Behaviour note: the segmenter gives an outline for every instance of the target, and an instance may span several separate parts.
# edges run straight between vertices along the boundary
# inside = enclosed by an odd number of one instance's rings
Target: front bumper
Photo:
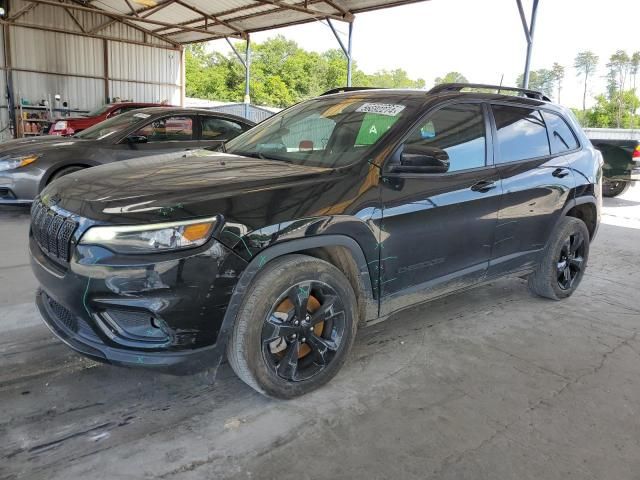
[[[166,260],[166,255],[148,255],[144,264],[138,258],[126,263],[101,247],[76,246],[68,266],[62,266],[47,256],[31,236],[30,245],[32,268],[40,285],[36,298],[37,305],[46,324],[55,335],[74,350],[97,361],[124,366],[148,367],[175,374],[187,374],[219,365],[226,347],[226,336],[219,334],[227,304],[238,277],[246,263],[214,239],[206,246]]]
[[[0,172],[0,205],[30,205],[37,194],[42,175],[40,173],[34,174],[30,171],[20,172],[13,170]]]
[[[52,333],[67,345],[77,352],[96,361],[126,367],[142,367],[155,368],[166,373],[179,374],[187,374],[194,373],[219,364],[224,353],[223,349],[216,345],[188,351],[172,351],[154,352],[126,350],[112,347],[104,343],[89,324],[78,317],[74,318],[71,312],[51,298],[41,288],[36,291],[36,304],[45,323]]]

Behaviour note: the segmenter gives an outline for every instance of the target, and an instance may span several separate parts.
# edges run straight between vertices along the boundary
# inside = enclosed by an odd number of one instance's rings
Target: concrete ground
[[[0,212],[0,432],[0,479],[185,479],[262,478],[293,479],[379,478],[498,479],[640,479],[640,230],[640,186],[617,199],[607,199],[599,235],[592,247],[589,270],[577,293],[563,303],[532,297],[523,280],[501,282],[403,312],[389,321],[361,331],[348,364],[327,387],[297,400],[286,402],[265,399],[239,381],[225,365],[213,387],[199,377],[171,377],[95,364],[77,355],[52,336],[39,319],[32,302],[35,283],[28,266],[26,250],[27,215],[11,208]]]

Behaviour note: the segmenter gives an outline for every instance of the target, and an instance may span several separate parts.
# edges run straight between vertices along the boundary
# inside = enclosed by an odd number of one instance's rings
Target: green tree
[[[553,78],[555,82],[557,89],[557,102],[561,104],[561,97],[562,83],[564,79],[565,75],[565,67],[557,63],[554,63],[552,69]]]
[[[623,50],[617,50],[611,57],[607,66],[609,70],[608,79],[608,87],[610,100],[615,100],[617,105],[616,118],[616,127],[619,128],[623,125],[623,118],[624,96],[626,84],[631,67],[631,59],[627,53]]]
[[[396,69],[392,70],[381,70],[371,75],[366,76],[368,85],[383,88],[424,88],[426,82],[422,79],[412,80],[408,75],[406,71],[402,69]]]
[[[631,57],[630,62],[630,73],[632,77],[632,87],[635,92],[636,89],[636,79],[638,73],[640,69],[640,51],[635,51]]]
[[[577,76],[584,76],[583,105],[583,112],[586,112],[586,99],[589,77],[595,70],[599,61],[599,57],[590,51],[582,51],[577,54],[574,60],[574,67],[577,72]]]
[[[436,86],[443,83],[469,83],[466,77],[460,72],[453,71],[449,72],[442,77],[437,77],[434,82]]]
[[[605,128],[611,128],[618,127],[619,124],[626,125],[630,128],[636,128],[640,127],[640,120],[632,114],[634,105],[638,105],[638,98],[633,90],[627,90],[623,92],[617,92],[611,99],[608,95],[602,94],[596,96],[596,103],[592,108],[587,111],[583,120],[584,124],[592,127]],[[619,111],[622,111],[622,118],[618,120]],[[618,109],[620,104],[622,104],[622,110]]]
[[[632,54],[630,62],[631,70],[630,68],[630,73],[632,77],[632,90],[637,98],[637,93],[636,84],[637,76],[640,69],[640,51],[637,51]],[[631,116],[633,121],[637,112],[638,108],[638,103],[633,103]]]
[[[536,90],[541,92],[550,97],[553,96],[553,92],[556,84],[555,73],[551,70],[542,68],[542,69],[534,70],[530,72],[529,83],[529,89]],[[519,85],[523,85],[523,73],[517,77],[516,84]]]
[[[319,53],[306,51],[298,46],[296,42],[278,36],[261,43],[254,43],[252,47],[250,91],[253,103],[285,107],[304,99],[316,96],[327,90],[346,85],[347,75],[346,69],[347,61],[342,51],[335,49]],[[233,52],[226,55],[216,52],[208,52],[203,44],[188,46],[185,56],[186,92],[188,96],[224,101],[243,101],[245,72],[243,65]],[[404,69],[382,70],[368,75],[359,69],[357,63],[353,61],[352,70],[353,85],[395,88],[424,88],[426,82],[420,78],[413,80]],[[244,43],[238,42],[235,46],[239,52],[244,52]]]

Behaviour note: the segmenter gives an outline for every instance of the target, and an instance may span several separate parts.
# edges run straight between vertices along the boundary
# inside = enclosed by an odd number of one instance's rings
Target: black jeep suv
[[[308,392],[331,379],[345,361],[359,327],[385,318],[406,307],[507,275],[528,276],[532,292],[556,300],[572,295],[582,278],[600,216],[602,160],[569,112],[535,91],[501,88],[520,95],[488,93],[490,87],[446,84],[427,91],[351,89],[327,94],[291,107],[227,143],[225,152],[204,150],[124,161],[65,176],[47,187],[33,205],[30,240],[33,268],[41,285],[36,301],[48,327],[72,348],[96,360],[122,365],[155,367],[175,372],[217,367],[225,353],[233,369],[248,385],[269,396],[288,398]]]

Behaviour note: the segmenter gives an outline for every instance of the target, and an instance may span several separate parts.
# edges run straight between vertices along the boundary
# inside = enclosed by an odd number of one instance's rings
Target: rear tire
[[[227,346],[227,358],[234,372],[247,384],[264,395],[284,399],[293,398],[307,393],[327,383],[339,370],[345,361],[354,341],[357,327],[357,306],[355,294],[348,280],[335,266],[313,257],[295,254],[282,257],[268,263],[258,275],[248,289],[238,313],[235,325]]]
[[[549,299],[558,300],[569,297],[575,291],[583,276],[587,266],[590,239],[589,232],[584,222],[574,217],[564,217],[556,227],[542,254],[534,272],[528,277],[528,287],[532,293]]]
[[[602,187],[602,192],[605,197],[615,197],[620,195],[624,193],[628,188],[631,183],[626,181],[610,180],[612,181],[604,180]]]

